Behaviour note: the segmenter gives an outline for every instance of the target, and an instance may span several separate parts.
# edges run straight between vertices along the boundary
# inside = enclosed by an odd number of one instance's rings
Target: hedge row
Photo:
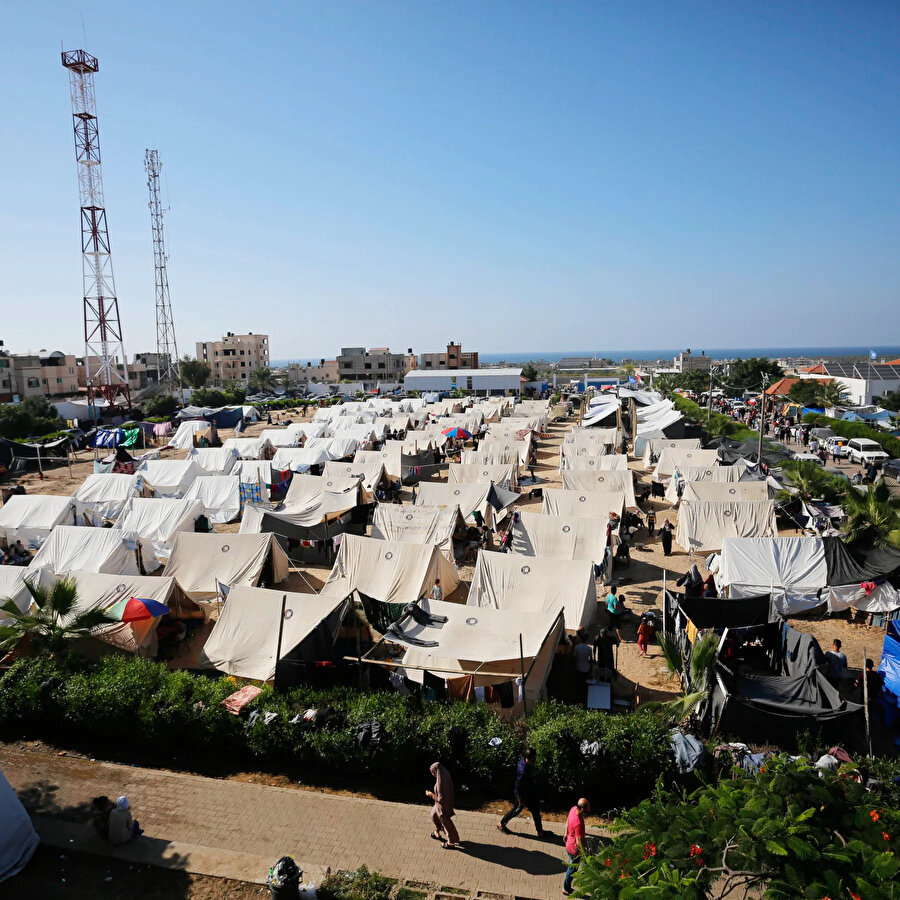
[[[200,677],[184,671],[169,672],[162,664],[139,659],[112,656],[99,660],[37,658],[18,661],[0,681],[0,739],[43,739],[57,745],[153,765],[176,765],[198,771],[217,771],[250,765],[269,772],[300,769],[307,784],[327,776],[400,777],[401,785],[418,776],[426,778],[428,765],[437,759],[449,760],[465,783],[503,797],[509,793],[515,764],[526,742],[537,748],[542,792],[547,800],[567,800],[581,792],[601,799],[605,809],[634,802],[649,794],[659,776],[670,773],[671,757],[664,725],[650,713],[616,716],[555,703],[539,704],[525,723],[506,723],[482,703],[433,703],[389,693],[366,693],[346,687],[323,689],[304,687],[280,695],[267,688],[249,708],[278,714],[268,726],[261,717],[248,729],[247,714],[233,717],[220,702],[238,688],[233,679]],[[354,739],[357,724],[379,720],[385,736],[377,750],[362,749]],[[335,719],[321,727],[305,728],[289,722],[299,711],[333,707]],[[455,753],[448,736],[453,725],[465,730],[464,748]],[[580,742],[599,743],[598,754],[581,752]]]
[[[839,436],[849,438],[868,438],[878,443],[891,458],[900,458],[900,440],[881,431],[859,422],[852,422],[830,418],[822,414],[810,413],[803,416],[803,421],[816,427],[829,427]]]
[[[709,416],[709,420],[707,424],[707,410],[696,403],[676,393],[672,398],[676,408],[688,419],[702,426],[709,435],[726,437],[741,441],[758,440],[758,432],[724,414],[714,412]]]

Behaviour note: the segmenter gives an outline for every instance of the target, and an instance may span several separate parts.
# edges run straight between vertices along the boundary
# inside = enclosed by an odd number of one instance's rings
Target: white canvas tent
[[[412,603],[429,593],[436,579],[440,579],[445,597],[451,595],[460,582],[456,567],[433,544],[423,545],[393,541],[385,541],[345,533],[333,569],[319,595],[344,598],[357,591],[372,599],[386,603]]]
[[[671,477],[676,470],[684,466],[713,467],[718,466],[718,451],[714,449],[679,449],[664,448],[662,451],[653,473],[653,480],[662,481]]]
[[[670,504],[675,505],[679,502],[678,490],[680,483],[697,482],[705,482],[732,483],[739,482],[746,472],[745,468],[737,465],[727,466],[717,466],[681,466],[677,467],[666,488],[665,497]]]
[[[512,491],[518,487],[518,467],[513,463],[505,465],[485,465],[454,463],[450,463],[448,467],[448,484],[491,483]]]
[[[380,461],[356,463],[329,462],[325,464],[323,475],[327,478],[358,478],[360,483],[362,503],[370,503],[375,501],[375,491],[384,476],[384,467]]]
[[[621,454],[592,455],[584,453],[566,456],[563,451],[561,455],[561,471],[628,471],[628,456]]]
[[[321,449],[327,453],[330,460],[342,460],[353,456],[359,448],[359,441],[351,435],[342,435],[334,437],[307,438],[305,449]]]
[[[268,563],[271,579],[275,584],[284,581],[289,573],[289,559],[272,534],[206,534],[182,532],[176,535],[166,570],[166,575],[175,578],[187,597],[199,601],[213,601],[218,597],[219,584],[231,586],[237,585],[256,586]]]
[[[13,877],[25,867],[40,844],[40,840],[24,807],[1,771],[0,773],[0,882]],[[13,888],[9,896],[15,896],[17,892]]]
[[[658,461],[663,451],[667,449],[674,450],[701,450],[701,440],[697,438],[672,439],[661,437],[646,439],[643,454],[643,466],[648,469],[652,467],[654,458]]]
[[[456,680],[471,677],[471,688],[516,681],[524,671],[526,698],[532,703],[539,700],[564,627],[561,612],[531,612],[483,607],[474,615],[470,606],[425,598],[418,602],[419,616],[410,613],[400,618],[383,640],[404,648],[401,664],[405,675],[412,681],[422,683],[426,671],[452,685]]]
[[[606,550],[606,530],[608,519],[570,516],[558,516],[522,511],[517,523],[509,528],[513,539],[509,551],[515,555],[548,559],[564,559],[589,560],[597,564],[602,563]]]
[[[519,466],[519,458],[516,452],[503,449],[501,445],[495,445],[485,450],[483,442],[477,450],[461,450],[460,455],[460,463],[464,465],[489,466],[504,466],[513,465],[517,470]]]
[[[543,493],[542,513],[559,516],[595,517],[607,520],[612,512],[621,517],[625,507],[625,494],[621,491],[582,491],[584,492],[546,488]]]
[[[72,615],[92,609],[107,610],[121,601],[133,598],[154,600],[166,606],[178,618],[203,618],[203,612],[198,605],[184,596],[173,577],[111,574],[82,571],[71,571],[66,574],[75,581],[78,591],[78,601]],[[128,623],[117,622],[102,626],[91,633],[89,637],[75,639],[81,646],[97,639],[122,651],[154,658],[158,651],[157,629],[161,616]],[[44,570],[41,574],[42,581],[49,587],[57,576]]]
[[[531,440],[519,440],[486,438],[479,443],[478,453],[491,455],[504,452],[512,455],[513,459],[517,460],[519,466],[526,466],[529,461],[531,446]]]
[[[707,501],[712,502],[760,501],[769,500],[768,491],[768,485],[765,480],[743,481],[719,481],[706,480],[702,481],[689,481],[685,482],[681,500],[685,502]],[[726,469],[731,467],[720,467]]]
[[[203,504],[198,500],[133,498],[128,502],[117,524],[122,537],[129,549],[134,550],[140,547],[142,561],[145,571],[154,571],[168,559],[175,536],[179,532],[192,532],[197,518],[203,514]]]
[[[359,495],[359,479],[333,476],[294,475],[284,501],[273,510],[246,504],[241,521],[240,533],[259,533],[263,530],[289,533],[290,528],[308,529],[339,518],[357,506]],[[286,527],[279,528],[278,522]]]
[[[208,431],[212,427],[208,421],[188,420],[180,423],[176,431],[170,440],[168,446],[173,449],[192,449],[194,446],[195,435]]]
[[[453,541],[454,532],[460,527],[464,528],[464,522],[457,508],[442,508],[417,505],[413,506],[380,503],[376,505],[371,532],[371,537],[382,540],[408,543],[434,545],[442,551],[449,561],[454,562]]]
[[[675,540],[683,548],[691,552],[705,552],[720,549],[725,538],[764,538],[777,536],[777,527],[775,517],[775,502],[767,500],[683,501],[679,509]]]
[[[587,491],[615,492],[622,491],[625,496],[625,504],[627,508],[638,508],[634,490],[634,483],[632,473],[627,470],[563,470],[562,475],[562,481],[563,489],[583,493]]]
[[[8,546],[20,540],[25,547],[35,549],[43,543],[54,527],[60,524],[75,524],[75,509],[73,498],[69,496],[37,495],[12,495],[0,509],[0,544]]]
[[[139,575],[134,551],[127,548],[121,530],[109,528],[91,528],[61,525],[56,527],[30,562],[28,569],[34,571],[47,570],[58,575],[64,575],[73,570],[118,574]]]
[[[231,473],[238,459],[237,453],[232,449],[224,447],[217,448],[196,448],[190,451],[187,458],[193,460],[203,469],[205,474],[218,475],[226,475]]]
[[[481,550],[478,557],[467,601],[468,607],[487,607],[531,613],[564,612],[566,628],[572,630],[591,624],[596,608],[597,598],[592,562],[585,560],[544,559]]]
[[[205,475],[196,479],[185,494],[184,500],[198,500],[202,505],[204,514],[212,524],[223,524],[233,521],[239,517],[241,508],[240,493],[240,479],[238,475]]]
[[[497,511],[489,503],[493,485],[489,483],[460,484],[434,483],[423,482],[419,486],[414,505],[444,508],[458,507],[466,524],[475,524],[475,518],[473,514],[476,510],[483,516],[485,523],[499,522],[506,516],[515,500]]]
[[[96,473],[88,476],[74,494],[73,499],[79,521],[85,521],[99,526],[104,520],[115,521],[129,499],[139,495],[142,489],[143,480],[140,474],[104,474]]]
[[[183,496],[194,479],[204,474],[204,470],[191,459],[177,460],[166,460],[157,459],[145,461],[137,471],[143,478],[145,486],[157,497],[168,498],[177,498]]]
[[[234,451],[240,459],[249,460],[258,460],[271,458],[275,449],[267,438],[261,437],[249,437],[237,438],[233,437],[227,439],[223,444],[224,449]]]
[[[25,584],[25,576],[28,570],[22,567],[14,566],[0,566],[0,606],[8,600],[12,600],[21,613],[25,613],[31,607],[32,597]],[[0,610],[0,627],[6,620],[4,613]]]
[[[305,473],[313,466],[326,464],[331,457],[323,447],[299,447],[295,448],[278,448],[271,462],[272,467],[280,471],[288,469],[296,473]]]
[[[344,598],[286,592],[242,586],[234,586],[201,653],[200,666],[218,670],[231,676],[268,682],[275,677],[279,628],[283,621],[280,660],[291,659],[313,661],[322,657],[334,644],[348,604]],[[282,621],[283,603],[285,613]]]
[[[302,436],[295,430],[285,427],[280,428],[271,428],[265,429],[260,433],[259,437],[266,440],[275,448],[296,448],[302,441]]]

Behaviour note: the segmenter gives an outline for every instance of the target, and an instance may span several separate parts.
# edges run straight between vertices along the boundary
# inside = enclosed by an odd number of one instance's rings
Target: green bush
[[[868,438],[878,443],[891,458],[900,458],[900,440],[881,431],[859,422],[851,422],[830,418],[824,415],[815,413],[809,413],[803,416],[803,421],[815,427],[829,427],[839,436],[850,439],[855,438]]]
[[[278,715],[268,726],[261,717],[248,729],[245,717],[231,716],[220,702],[238,687],[232,678],[203,677],[135,657],[107,656],[98,661],[43,657],[19,660],[0,681],[0,739],[40,738],[93,753],[156,764],[173,762],[205,771],[221,766],[251,764],[266,770],[297,766],[304,770],[304,781],[313,783],[317,775],[396,778],[398,771],[427,782],[430,763],[447,759],[460,783],[505,796],[511,794],[516,762],[528,742],[538,750],[538,780],[546,800],[568,800],[585,792],[611,807],[645,797],[659,776],[670,773],[670,756],[665,726],[649,713],[615,717],[558,703],[538,704],[526,722],[506,723],[484,704],[430,702],[386,692],[364,692],[342,686],[325,689],[303,686],[281,694],[266,687],[251,707]],[[289,719],[306,709],[332,707],[338,714],[333,724],[309,729],[292,725]],[[375,750],[362,750],[354,739],[356,725],[376,720],[382,724],[384,742]],[[468,736],[461,753],[455,758],[448,739],[451,727],[460,726]],[[580,742],[599,743],[599,755],[583,754]]]
[[[701,425],[710,436],[717,436],[726,437],[741,441],[758,440],[758,432],[750,428],[741,422],[734,420],[730,417],[719,413],[712,413],[707,423],[707,409],[680,395],[676,394],[672,397],[676,408],[689,420]]]
[[[385,877],[376,872],[372,872],[364,865],[353,872],[344,872],[330,873],[317,887],[316,896],[325,900],[387,900],[396,881]]]
[[[175,397],[169,394],[160,394],[149,399],[145,404],[145,411],[148,416],[171,416],[179,408],[179,404]]]

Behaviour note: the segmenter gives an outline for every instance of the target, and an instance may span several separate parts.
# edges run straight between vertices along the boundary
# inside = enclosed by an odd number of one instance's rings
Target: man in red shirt
[[[569,896],[572,892],[572,879],[578,867],[577,863],[583,844],[585,836],[585,816],[590,813],[591,808],[588,799],[580,798],[577,803],[569,812],[567,819],[565,842],[565,848],[569,858],[569,866],[566,870],[563,889],[563,894]]]

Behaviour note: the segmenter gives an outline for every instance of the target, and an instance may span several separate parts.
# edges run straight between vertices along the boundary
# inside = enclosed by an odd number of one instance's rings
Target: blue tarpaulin
[[[900,624],[896,621],[890,621],[886,631],[880,664],[878,670],[882,676],[885,693],[890,692],[892,696],[892,705],[900,705]]]
[[[124,437],[124,432],[118,428],[110,429],[98,429],[94,436],[93,443],[93,447],[117,447]]]

